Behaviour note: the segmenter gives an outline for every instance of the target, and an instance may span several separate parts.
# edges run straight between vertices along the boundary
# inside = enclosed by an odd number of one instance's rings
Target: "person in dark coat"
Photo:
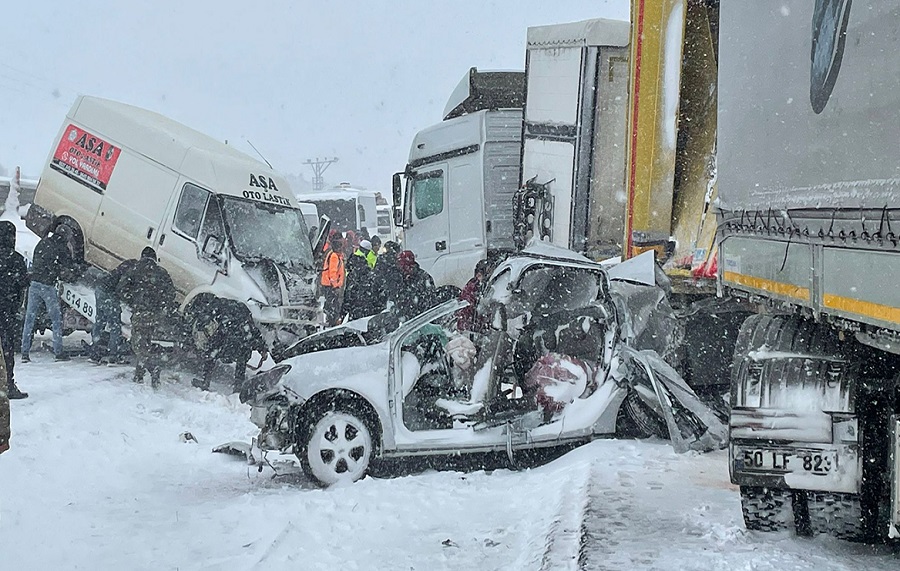
[[[368,240],[361,240],[360,245],[348,259],[346,266],[347,270],[346,285],[343,304],[343,312],[349,315],[349,320],[359,319],[376,312],[372,310],[373,305],[371,297],[372,281],[372,269],[369,267],[367,257],[370,252],[371,245]]]
[[[265,359],[267,355],[267,344],[253,320],[249,308],[242,302],[231,299],[219,298],[209,292],[198,295],[192,303],[188,318],[195,346],[203,361],[203,377],[192,381],[193,386],[208,391],[216,360],[226,363],[234,363],[234,380],[233,391],[238,392],[242,389],[246,376],[246,368],[255,350]]]
[[[174,285],[168,272],[158,264],[155,250],[150,247],[144,247],[139,260],[124,271],[117,285],[116,293],[119,298],[132,309],[131,324],[131,341],[136,360],[134,376],[134,382],[141,383],[146,372],[150,372],[151,384],[155,389],[159,385],[161,368],[160,361],[152,341],[161,338],[165,332],[164,328],[176,309]]]
[[[111,272],[102,278],[95,287],[96,315],[92,330],[92,344],[90,348],[90,359],[99,362],[105,354],[111,362],[121,362],[122,356],[121,301],[117,294],[118,286],[124,275],[138,264],[140,260],[130,259],[122,262]],[[102,333],[108,329],[108,339],[105,349],[102,345]]]
[[[395,242],[389,241],[384,244],[384,252],[379,256],[373,272],[370,294],[373,308],[378,312],[386,309],[390,292],[396,291],[402,285],[402,273],[397,262],[397,258],[401,250],[400,246]]]
[[[401,276],[401,282],[396,290],[388,293],[389,301],[393,303],[392,310],[403,320],[411,318],[432,307],[435,290],[433,278],[424,270],[416,262],[414,253],[408,250],[403,250],[398,256],[397,261]]]
[[[27,303],[21,343],[22,362],[30,362],[30,351],[33,341],[34,327],[40,304],[45,307],[51,320],[53,335],[53,350],[57,360],[69,360],[63,349],[63,330],[62,315],[57,284],[61,280],[75,279],[77,272],[68,245],[72,230],[66,225],[58,224],[52,233],[38,242],[33,254],[31,272],[31,281],[27,295]]]
[[[5,379],[0,379],[0,383],[5,380],[8,399],[18,399],[27,398],[28,394],[19,390],[14,379],[14,356],[17,337],[21,331],[18,320],[18,316],[29,282],[25,258],[15,250],[16,228],[12,222],[0,220],[0,342],[5,363]]]

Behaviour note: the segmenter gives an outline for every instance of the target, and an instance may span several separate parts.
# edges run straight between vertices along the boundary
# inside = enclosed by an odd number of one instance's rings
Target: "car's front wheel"
[[[362,478],[368,470],[374,452],[373,435],[371,430],[360,414],[338,410],[330,410],[316,416],[300,442],[299,459],[307,476],[326,486],[341,482],[352,483]]]

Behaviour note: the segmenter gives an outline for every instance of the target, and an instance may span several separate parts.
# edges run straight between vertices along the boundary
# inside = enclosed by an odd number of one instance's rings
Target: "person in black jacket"
[[[247,364],[251,358],[253,351],[259,352],[264,360],[267,355],[267,344],[253,320],[249,308],[242,302],[231,299],[220,298],[210,293],[201,293],[192,301],[188,319],[195,346],[203,361],[203,378],[192,380],[192,385],[203,390],[208,390],[216,360],[226,363],[234,363],[234,377],[233,392],[239,392],[244,384]]]
[[[392,310],[403,320],[411,318],[432,307],[435,290],[433,278],[419,266],[412,251],[404,250],[398,255],[397,262],[402,277],[398,288],[394,291],[388,293],[388,298],[393,304]]]
[[[12,222],[0,220],[0,342],[6,366],[6,376],[7,394],[10,399],[28,398],[28,394],[19,390],[14,379],[14,361],[15,345],[19,332],[18,314],[23,302],[24,296],[29,284],[25,258],[15,250],[16,228]]]
[[[53,350],[57,360],[69,360],[63,349],[63,329],[61,308],[57,286],[57,281],[75,278],[75,264],[68,246],[73,230],[64,224],[58,224],[52,233],[39,241],[34,251],[31,270],[31,281],[27,295],[27,303],[21,343],[22,362],[30,362],[30,351],[33,341],[34,326],[40,304],[45,307],[51,320],[53,335]]]
[[[346,280],[346,286],[343,303],[343,313],[348,314],[351,321],[373,314],[371,297],[372,281],[372,270],[368,264],[367,256],[370,251],[371,245],[367,240],[362,240],[360,247],[355,250],[352,255],[348,256],[346,264],[347,273]],[[368,248],[364,247],[364,243]]]
[[[150,373],[153,389],[159,386],[161,367],[157,352],[154,348],[152,341],[164,335],[164,329],[176,309],[174,285],[168,272],[158,264],[155,249],[146,246],[141,253],[141,258],[123,272],[117,286],[116,293],[119,298],[132,309],[131,324],[131,341],[136,360],[134,376],[134,382],[141,383],[146,372]]]
[[[390,293],[399,289],[402,284],[402,273],[396,260],[402,248],[395,242],[389,241],[384,244],[384,252],[379,256],[373,272],[371,289],[370,294],[372,306],[377,313],[386,309]]]
[[[133,259],[124,261],[111,272],[102,278],[95,287],[96,315],[92,330],[92,343],[89,347],[91,359],[98,362],[106,355],[110,362],[121,362],[123,356],[122,346],[121,301],[116,293],[120,282],[125,274],[138,264],[139,260]],[[102,333],[108,329],[108,339],[105,349],[102,344]]]

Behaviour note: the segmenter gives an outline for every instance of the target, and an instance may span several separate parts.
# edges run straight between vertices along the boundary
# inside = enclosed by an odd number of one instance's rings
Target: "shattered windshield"
[[[308,230],[300,210],[291,208],[232,197],[224,197],[222,202],[226,222],[230,231],[231,242],[236,255],[243,260],[252,261],[266,258],[290,266],[313,267],[313,258],[308,236]]]
[[[548,314],[585,307],[596,299],[600,290],[599,285],[600,273],[590,270],[563,266],[547,265],[527,270],[520,278],[510,293],[508,307],[509,316],[525,314]]]

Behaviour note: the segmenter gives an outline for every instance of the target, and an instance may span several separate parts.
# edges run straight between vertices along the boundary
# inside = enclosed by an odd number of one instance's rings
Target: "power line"
[[[303,164],[310,165],[314,172],[314,177],[312,182],[314,191],[320,191],[324,189],[324,180],[322,176],[326,169],[333,163],[338,161],[337,157],[319,159],[318,156],[315,160],[311,159],[307,159]]]

